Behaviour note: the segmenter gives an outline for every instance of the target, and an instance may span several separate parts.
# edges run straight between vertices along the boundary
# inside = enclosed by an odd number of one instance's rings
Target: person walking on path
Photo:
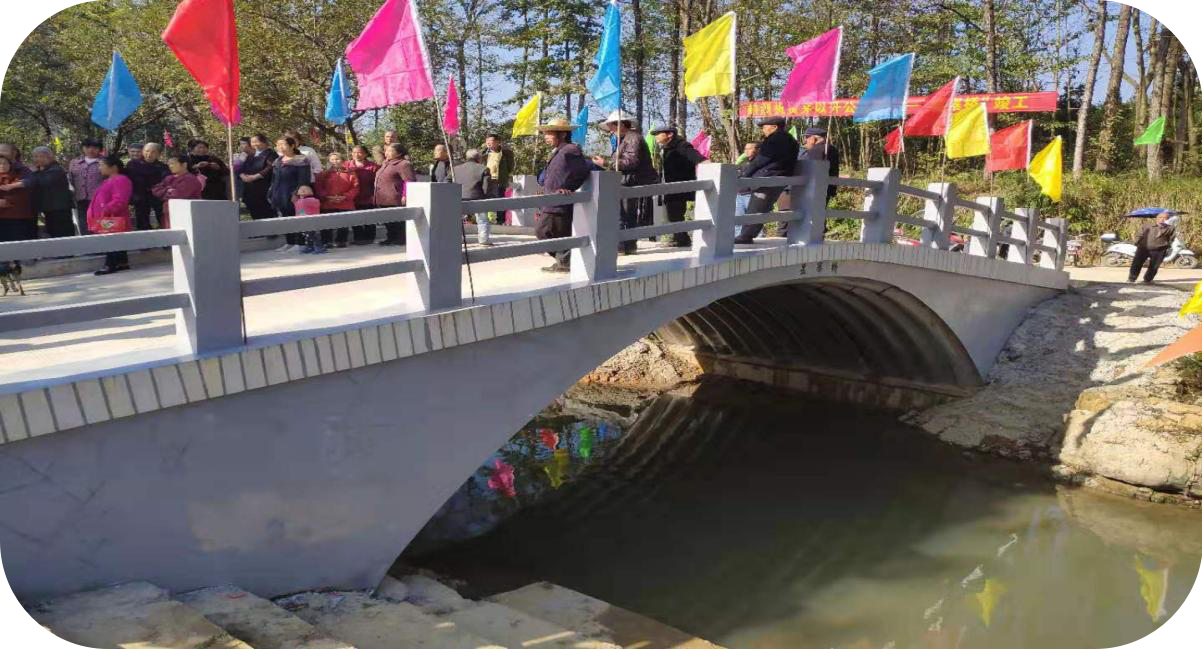
[[[486,157],[485,163],[490,175],[490,188],[492,193],[491,198],[497,198],[504,197],[511,184],[515,163],[514,151],[506,145],[497,133],[489,133],[485,140]],[[500,211],[495,214],[496,223],[500,225],[505,224],[505,211]]]
[[[133,231],[129,209],[133,190],[133,183],[126,174],[124,164],[118,156],[111,155],[99,161],[99,171],[104,179],[88,206],[87,217],[87,225],[90,233],[99,234]],[[106,253],[104,268],[96,271],[94,275],[106,275],[129,269],[128,253],[124,250]]]
[[[452,181],[451,176],[452,162],[446,148],[443,144],[436,144],[433,153],[434,160],[428,171],[431,182],[439,183]]]
[[[153,211],[159,228],[166,228],[162,201],[153,195],[152,189],[172,173],[167,165],[160,160],[162,149],[158,143],[148,143],[141,148],[139,156],[132,157],[134,147],[130,148],[131,158],[126,167],[126,172],[133,185],[133,203],[137,230],[147,230],[151,228],[150,216]]]
[[[659,182],[664,183],[679,182],[696,180],[696,166],[706,160],[693,146],[690,142],[679,135],[675,126],[662,126],[652,130],[660,153],[661,164]],[[660,197],[669,222],[680,222],[684,220],[687,203],[695,197],[695,193],[680,193]],[[691,247],[691,238],[689,233],[675,233],[670,247]]]
[[[488,169],[482,162],[482,157],[478,149],[470,149],[465,154],[465,162],[454,167],[454,180],[462,185],[461,196],[463,200],[477,200],[492,197],[491,184],[491,175]],[[490,238],[491,226],[488,214],[484,213],[475,213],[474,218],[476,223],[478,244],[485,246],[493,246]]]
[[[75,227],[72,221],[73,196],[69,184],[66,172],[54,157],[54,153],[47,147],[36,147],[32,153],[35,168],[28,179],[23,182],[31,191],[35,215],[40,214],[44,220],[47,238],[75,236]]]
[[[351,153],[352,159],[344,164],[346,168],[354,172],[357,178],[358,191],[354,202],[356,211],[376,208],[374,197],[375,187],[375,178],[380,166],[371,159],[366,146],[359,145],[354,147]],[[376,236],[377,226],[373,224],[361,226],[353,226],[352,233],[351,245],[367,245],[372,243]]]
[[[329,167],[318,176],[314,189],[319,200],[322,214],[348,212],[356,209],[355,203],[360,191],[358,177],[354,169],[345,166],[342,154],[335,152],[328,156]],[[322,242],[327,246],[332,245],[338,248],[346,248],[350,232],[349,227],[342,227],[335,230],[327,229],[322,231]]]
[[[545,194],[569,194],[578,190],[588,178],[592,168],[578,145],[571,142],[571,133],[575,126],[560,117],[536,128],[543,133],[546,144],[552,147],[553,151],[538,179]],[[535,226],[536,237],[541,240],[568,237],[572,234],[573,205],[541,207],[536,215]],[[556,263],[542,269],[547,272],[562,273],[570,271],[570,250],[550,252]]]
[[[311,167],[306,157],[299,152],[297,142],[294,138],[286,136],[276,141],[276,149],[278,158],[274,161],[269,192],[269,197],[272,207],[282,216],[295,216],[295,207],[292,199],[300,186],[312,185]],[[287,233],[285,243],[275,250],[278,252],[287,252],[304,243],[304,235],[300,233]]]
[[[170,228],[170,199],[193,200],[202,199],[204,182],[202,178],[190,172],[187,167],[187,157],[180,155],[171,155],[167,160],[169,175],[151,189],[151,193],[163,208],[160,224],[161,228]]]
[[[786,119],[779,117],[761,118],[758,122],[764,137],[760,144],[759,152],[742,170],[741,177],[761,178],[793,175],[798,157],[799,147],[797,140],[784,129]],[[756,214],[770,211],[782,192],[782,188],[772,188],[766,187],[753,190],[746,210],[746,214]],[[762,232],[763,224],[749,224],[743,226],[735,240],[735,244],[750,244]]]
[[[250,144],[254,151],[253,155],[249,155],[242,164],[239,175],[243,184],[242,199],[252,219],[260,219],[271,218],[277,215],[268,196],[270,189],[274,163],[278,155],[271,147],[267,137],[261,133],[250,137]]]
[[[635,126],[634,120],[614,110],[603,124],[606,129],[618,136],[619,141],[615,154],[616,166],[601,156],[594,156],[593,161],[597,166],[607,169],[617,169],[622,175],[622,185],[628,187],[652,184],[657,181],[658,175],[653,165],[651,154],[646,142]],[[626,199],[621,202],[620,219],[620,229],[628,229],[651,224],[653,207],[650,197]],[[632,240],[620,243],[620,254],[631,254],[637,251],[637,241]]]
[[[407,158],[407,149],[397,142],[386,147],[385,154],[387,158],[376,174],[374,187],[375,191],[374,196],[377,207],[405,206],[405,184],[417,181],[412,164]],[[386,238],[378,244],[384,246],[404,246],[406,242],[405,222],[391,222],[385,224]]]
[[[1135,240],[1136,251],[1129,272],[1128,281],[1135,283],[1142,267],[1147,263],[1147,268],[1144,274],[1143,283],[1152,283],[1166,254],[1176,234],[1176,226],[1170,222],[1170,216],[1168,212],[1161,212],[1155,218],[1155,222],[1143,226],[1138,233]]]
[[[69,162],[68,170],[70,183],[73,188],[76,212],[76,222],[80,236],[89,234],[87,223],[88,206],[104,179],[99,171],[101,144],[99,140],[92,138],[85,138],[81,143],[82,155]]]

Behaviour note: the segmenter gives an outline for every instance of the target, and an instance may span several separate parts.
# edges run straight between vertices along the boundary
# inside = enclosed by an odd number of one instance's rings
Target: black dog
[[[3,295],[6,296],[13,291],[17,292],[22,296],[26,295],[21,282],[22,268],[18,261],[12,261],[10,262],[0,262],[0,284],[3,288]]]

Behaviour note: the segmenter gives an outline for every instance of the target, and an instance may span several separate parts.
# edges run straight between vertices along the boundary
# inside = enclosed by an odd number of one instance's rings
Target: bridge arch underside
[[[656,332],[667,343],[688,349],[707,373],[758,381],[827,398],[895,408],[920,407],[967,394],[982,380],[965,346],[937,314],[907,291],[883,282],[858,278],[821,279],[770,286],[728,296],[661,326]]]
[[[839,273],[798,278],[805,268],[780,267],[718,279],[504,336],[166,408],[0,445],[0,545],[6,576],[19,597],[33,599],[129,580],[147,580],[175,591],[231,582],[257,594],[276,595],[323,587],[371,589],[426,522],[489,455],[574,382],[641,337],[657,330],[697,351],[704,364],[747,362],[783,367],[773,374],[901,379],[948,386],[970,386],[993,362],[1009,334],[1032,306],[1056,293],[1054,289],[869,261],[840,260]],[[560,303],[516,302],[510,308],[549,311]]]

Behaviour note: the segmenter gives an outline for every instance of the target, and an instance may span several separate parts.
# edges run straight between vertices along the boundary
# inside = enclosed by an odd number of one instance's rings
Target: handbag
[[[101,234],[127,232],[133,230],[130,215],[116,215],[112,216],[102,215],[100,216],[88,216],[88,230],[94,234]]]

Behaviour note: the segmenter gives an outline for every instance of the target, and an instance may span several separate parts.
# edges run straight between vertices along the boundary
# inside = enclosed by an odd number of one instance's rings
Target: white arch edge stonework
[[[878,262],[1060,291],[1069,286],[1066,272],[929,248],[853,242],[831,242],[818,246],[794,245],[771,250],[742,253],[722,261],[584,285],[558,288],[531,296],[425,314],[330,333],[240,349],[212,356],[172,360],[124,371],[37,383],[0,395],[0,445],[94,424],[403,358],[549,326],[686,289],[768,269],[796,266],[806,265],[805,276],[834,275],[828,266],[822,270],[817,263]],[[975,358],[982,376],[993,361]]]

